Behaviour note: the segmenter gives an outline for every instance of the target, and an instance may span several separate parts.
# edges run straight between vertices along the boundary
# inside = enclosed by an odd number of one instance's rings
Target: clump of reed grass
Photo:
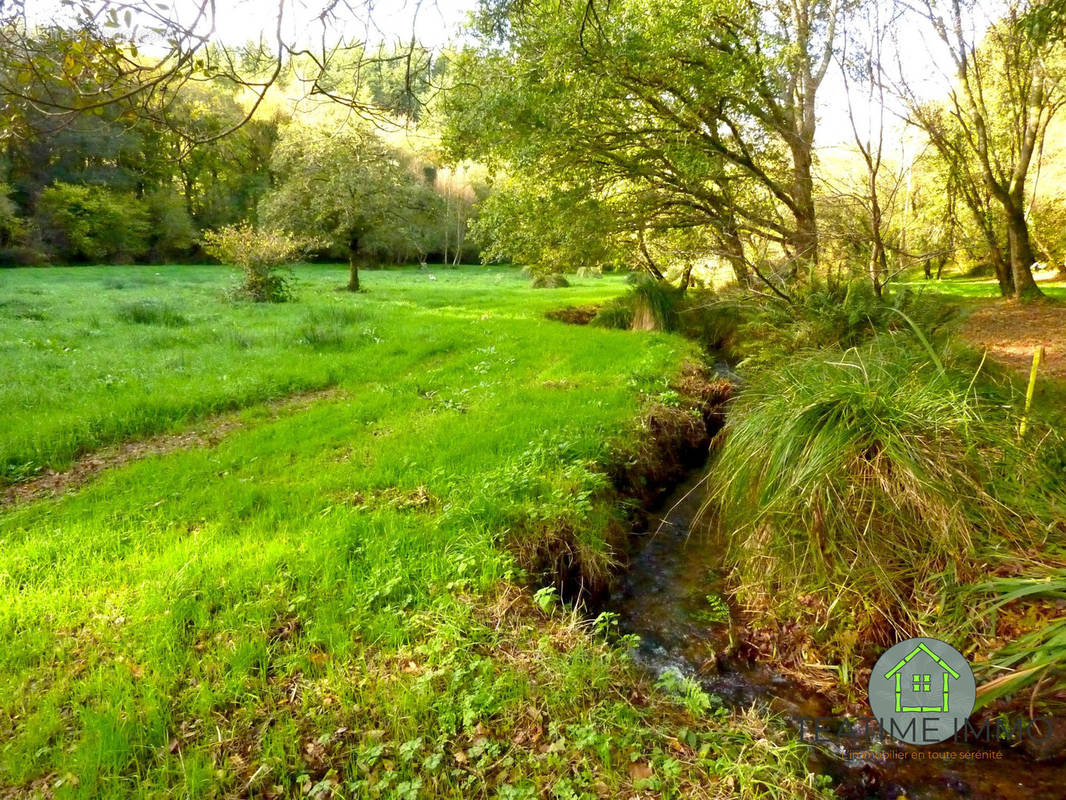
[[[632,326],[633,314],[632,308],[627,304],[616,300],[606,304],[600,308],[590,324],[599,327],[618,329],[628,329]]]
[[[646,279],[637,283],[632,287],[630,300],[633,311],[632,328],[638,330],[653,330],[674,331],[678,325],[678,310],[684,298],[684,291],[664,281]]]
[[[366,312],[360,308],[340,307],[328,307],[323,309],[316,309],[306,315],[298,333],[298,341],[317,350],[339,348],[347,344],[351,326],[366,319]]]
[[[945,368],[923,339],[921,347],[901,336],[881,336],[864,349],[818,351],[754,374],[735,402],[712,474],[712,504],[729,535],[727,559],[738,581],[738,599],[779,622],[802,617],[825,641],[826,650],[845,657],[860,643],[883,646],[908,635],[967,625],[966,619],[945,620],[951,608],[959,608],[957,587],[981,574],[988,561],[1039,537],[1047,499],[1033,488],[1047,484],[1040,446],[1018,444],[1015,420],[999,399],[978,392],[973,374]]]
[[[626,294],[605,305],[592,323],[602,327],[641,330],[658,330],[673,331],[679,328],[679,311],[685,301],[685,292],[663,281],[657,281],[641,275],[638,280],[632,281],[632,289]]]
[[[171,327],[180,327],[188,324],[188,319],[181,313],[158,301],[145,299],[121,304],[115,309],[115,314],[118,319],[131,324],[160,325]]]
[[[993,579],[977,586],[977,590],[991,597],[984,614],[997,613],[1016,604],[1024,604],[1030,608],[1035,604],[1043,606],[1045,612],[1034,616],[1043,619],[993,654],[986,666],[996,670],[978,691],[978,706],[984,706],[1010,694],[1029,689],[1035,699],[1045,689],[1061,692],[1066,684],[1066,617],[1060,612],[1066,601],[1066,569],[1047,569],[1044,575]]]

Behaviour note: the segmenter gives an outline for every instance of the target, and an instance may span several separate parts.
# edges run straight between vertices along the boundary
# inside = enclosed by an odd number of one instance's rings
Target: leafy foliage
[[[423,258],[432,246],[432,228],[440,210],[441,200],[408,154],[387,144],[372,131],[349,127],[340,130],[292,125],[285,130],[271,161],[280,180],[277,189],[265,197],[259,211],[264,223],[303,234],[317,236],[336,252],[377,261]]]
[[[150,219],[145,207],[131,194],[94,186],[57,183],[42,191],[38,203],[38,214],[47,244],[75,258],[90,261],[123,261],[144,255],[149,246]]]

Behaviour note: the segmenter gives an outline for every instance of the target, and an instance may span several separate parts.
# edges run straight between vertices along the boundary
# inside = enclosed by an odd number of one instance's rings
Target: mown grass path
[[[544,614],[515,585],[518,566],[503,542],[566,527],[594,550],[617,512],[597,465],[634,435],[642,401],[663,393],[692,349],[675,337],[572,327],[542,319],[545,308],[592,302],[621,290],[621,283],[589,280],[570,290],[533,292],[512,270],[370,272],[365,296],[334,292],[340,269],[303,269],[299,302],[283,306],[233,306],[220,299],[228,275],[217,268],[118,268],[4,272],[3,400],[9,412],[0,437],[5,463],[59,466],[82,449],[175,427],[196,416],[307,388],[336,384],[344,392],[277,418],[252,418],[213,445],[155,455],[103,472],[75,493],[9,508],[0,517],[0,780],[0,795],[115,796],[561,797],[750,795],[768,790],[787,798],[809,791],[796,747],[752,717],[742,721],[711,713],[699,695],[687,698],[688,711],[642,686],[621,655],[560,611]]]

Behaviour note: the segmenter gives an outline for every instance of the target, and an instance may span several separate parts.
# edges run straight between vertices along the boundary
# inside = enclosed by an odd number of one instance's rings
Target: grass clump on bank
[[[851,668],[868,651],[920,633],[965,641],[980,624],[964,608],[963,589],[1012,552],[1041,546],[1062,503],[1054,468],[1044,455],[1056,448],[1056,435],[1049,429],[1019,443],[1016,414],[978,375],[936,362],[923,345],[901,334],[881,336],[862,348],[813,352],[753,373],[734,404],[713,472],[714,504],[726,529],[731,531],[728,556],[742,602],[780,624],[793,619],[810,629],[821,653]]]

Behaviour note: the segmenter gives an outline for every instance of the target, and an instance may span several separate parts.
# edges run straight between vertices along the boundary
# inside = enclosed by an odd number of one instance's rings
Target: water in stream
[[[724,585],[720,545],[694,522],[705,493],[695,477],[666,500],[659,516],[653,515],[643,542],[634,550],[628,572],[606,605],[619,615],[622,632],[639,634],[641,641],[634,658],[656,675],[671,669],[698,679],[704,688],[732,707],[762,706],[786,718],[826,717],[831,712],[826,698],[804,691],[770,666],[732,657],[736,632],[728,607],[708,601],[708,595],[722,597]],[[930,800],[961,798],[976,800],[1066,799],[1066,764],[1035,762],[1019,751],[988,745],[980,746],[952,743],[948,746],[914,748],[900,746],[891,760],[865,761],[811,748],[811,769],[834,777],[837,794],[843,798]],[[991,747],[995,759],[979,760],[933,756],[983,749],[987,753]]]

